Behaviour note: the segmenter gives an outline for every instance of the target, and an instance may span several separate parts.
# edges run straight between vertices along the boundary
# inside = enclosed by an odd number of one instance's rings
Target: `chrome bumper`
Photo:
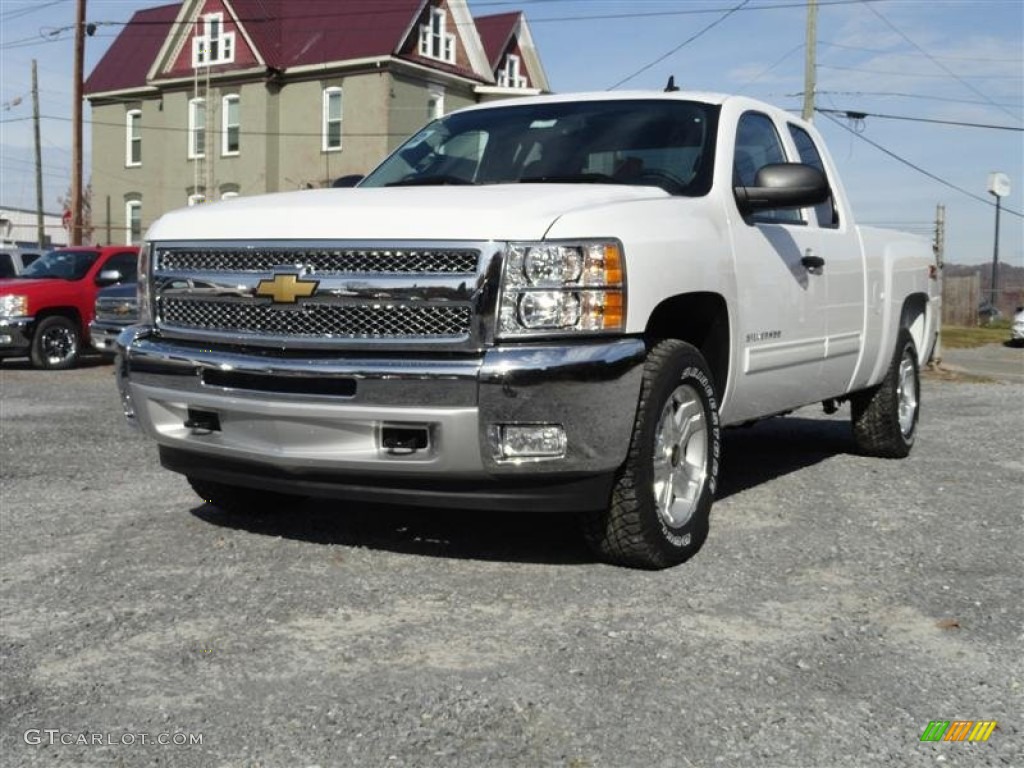
[[[94,349],[103,353],[112,354],[116,352],[116,342],[120,334],[127,326],[123,324],[110,323],[95,320],[89,325],[90,341]]]
[[[0,356],[5,356],[25,354],[31,346],[32,341],[31,334],[31,328],[35,318],[26,316],[0,318]]]
[[[117,374],[126,416],[160,444],[167,465],[184,472],[182,455],[205,456],[207,464],[242,462],[254,476],[258,467],[285,478],[341,476],[356,477],[369,484],[402,478],[471,481],[549,476],[579,477],[613,472],[625,459],[639,395],[645,348],[641,339],[510,345],[467,357],[377,357],[366,354],[297,357],[263,351],[239,354],[162,339],[145,327],[133,326],[119,336]],[[561,424],[569,442],[564,457],[529,461],[502,461],[489,441],[489,427],[499,424]],[[388,427],[426,429],[427,447],[404,453],[382,449],[381,432]],[[217,414],[218,430],[190,428],[190,411]],[[339,395],[322,394],[325,383],[337,382]],[[312,382],[319,393],[303,391]]]

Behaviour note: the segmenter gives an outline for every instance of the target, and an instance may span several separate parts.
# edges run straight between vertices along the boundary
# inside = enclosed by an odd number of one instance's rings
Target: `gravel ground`
[[[154,446],[122,425],[109,364],[66,372],[36,372],[8,361],[2,369],[2,470],[0,534],[0,764],[7,766],[562,766],[567,767],[1024,765],[1021,536],[1024,493],[1024,385],[927,379],[918,445],[907,461],[884,461],[853,456],[846,409],[831,417],[811,409],[726,435],[721,487],[708,544],[689,564],[656,574],[594,564],[568,517],[445,512],[319,502],[261,517],[230,516],[199,502],[182,478],[159,469]],[[918,739],[930,720],[999,720],[988,743],[922,743]],[[163,733],[202,739],[199,745],[153,744]]]

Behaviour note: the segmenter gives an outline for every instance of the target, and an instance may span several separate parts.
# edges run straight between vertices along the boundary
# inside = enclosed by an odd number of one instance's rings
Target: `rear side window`
[[[816,168],[828,177],[824,164],[811,136],[803,129],[793,124],[788,124],[789,131],[798,151],[801,162]],[[819,226],[823,228],[837,228],[839,224],[839,215],[834,203],[834,199],[831,195],[829,199],[815,207],[815,214]]]
[[[15,274],[15,269],[12,256],[7,253],[0,253],[0,278],[4,278],[13,277]]]

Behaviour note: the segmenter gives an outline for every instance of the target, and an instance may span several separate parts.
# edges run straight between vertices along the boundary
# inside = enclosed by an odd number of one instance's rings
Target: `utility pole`
[[[805,51],[805,73],[802,118],[808,121],[813,121],[815,105],[816,73],[816,41],[818,4],[817,0],[808,0],[808,8]]]
[[[37,225],[37,244],[40,249],[45,248],[45,238],[43,202],[42,162],[41,153],[40,117],[38,82],[37,77],[37,61],[32,59],[32,86],[33,108],[35,165],[36,197]]]
[[[938,204],[936,208],[936,214],[934,244],[934,251],[936,259],[936,266],[939,270],[944,266],[945,233],[946,225],[946,213],[944,204]]]
[[[71,212],[70,245],[82,245],[82,216],[82,118],[83,74],[86,0],[76,0],[76,16],[74,50],[73,115]]]

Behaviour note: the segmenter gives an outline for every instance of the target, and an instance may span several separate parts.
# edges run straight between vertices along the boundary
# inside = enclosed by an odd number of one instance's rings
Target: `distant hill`
[[[972,275],[976,273],[980,274],[982,291],[987,292],[991,287],[991,263],[974,265],[962,265],[947,263],[944,267],[944,275],[948,277],[963,277]],[[998,270],[998,282],[1001,290],[1024,290],[1024,268],[1000,263]]]

